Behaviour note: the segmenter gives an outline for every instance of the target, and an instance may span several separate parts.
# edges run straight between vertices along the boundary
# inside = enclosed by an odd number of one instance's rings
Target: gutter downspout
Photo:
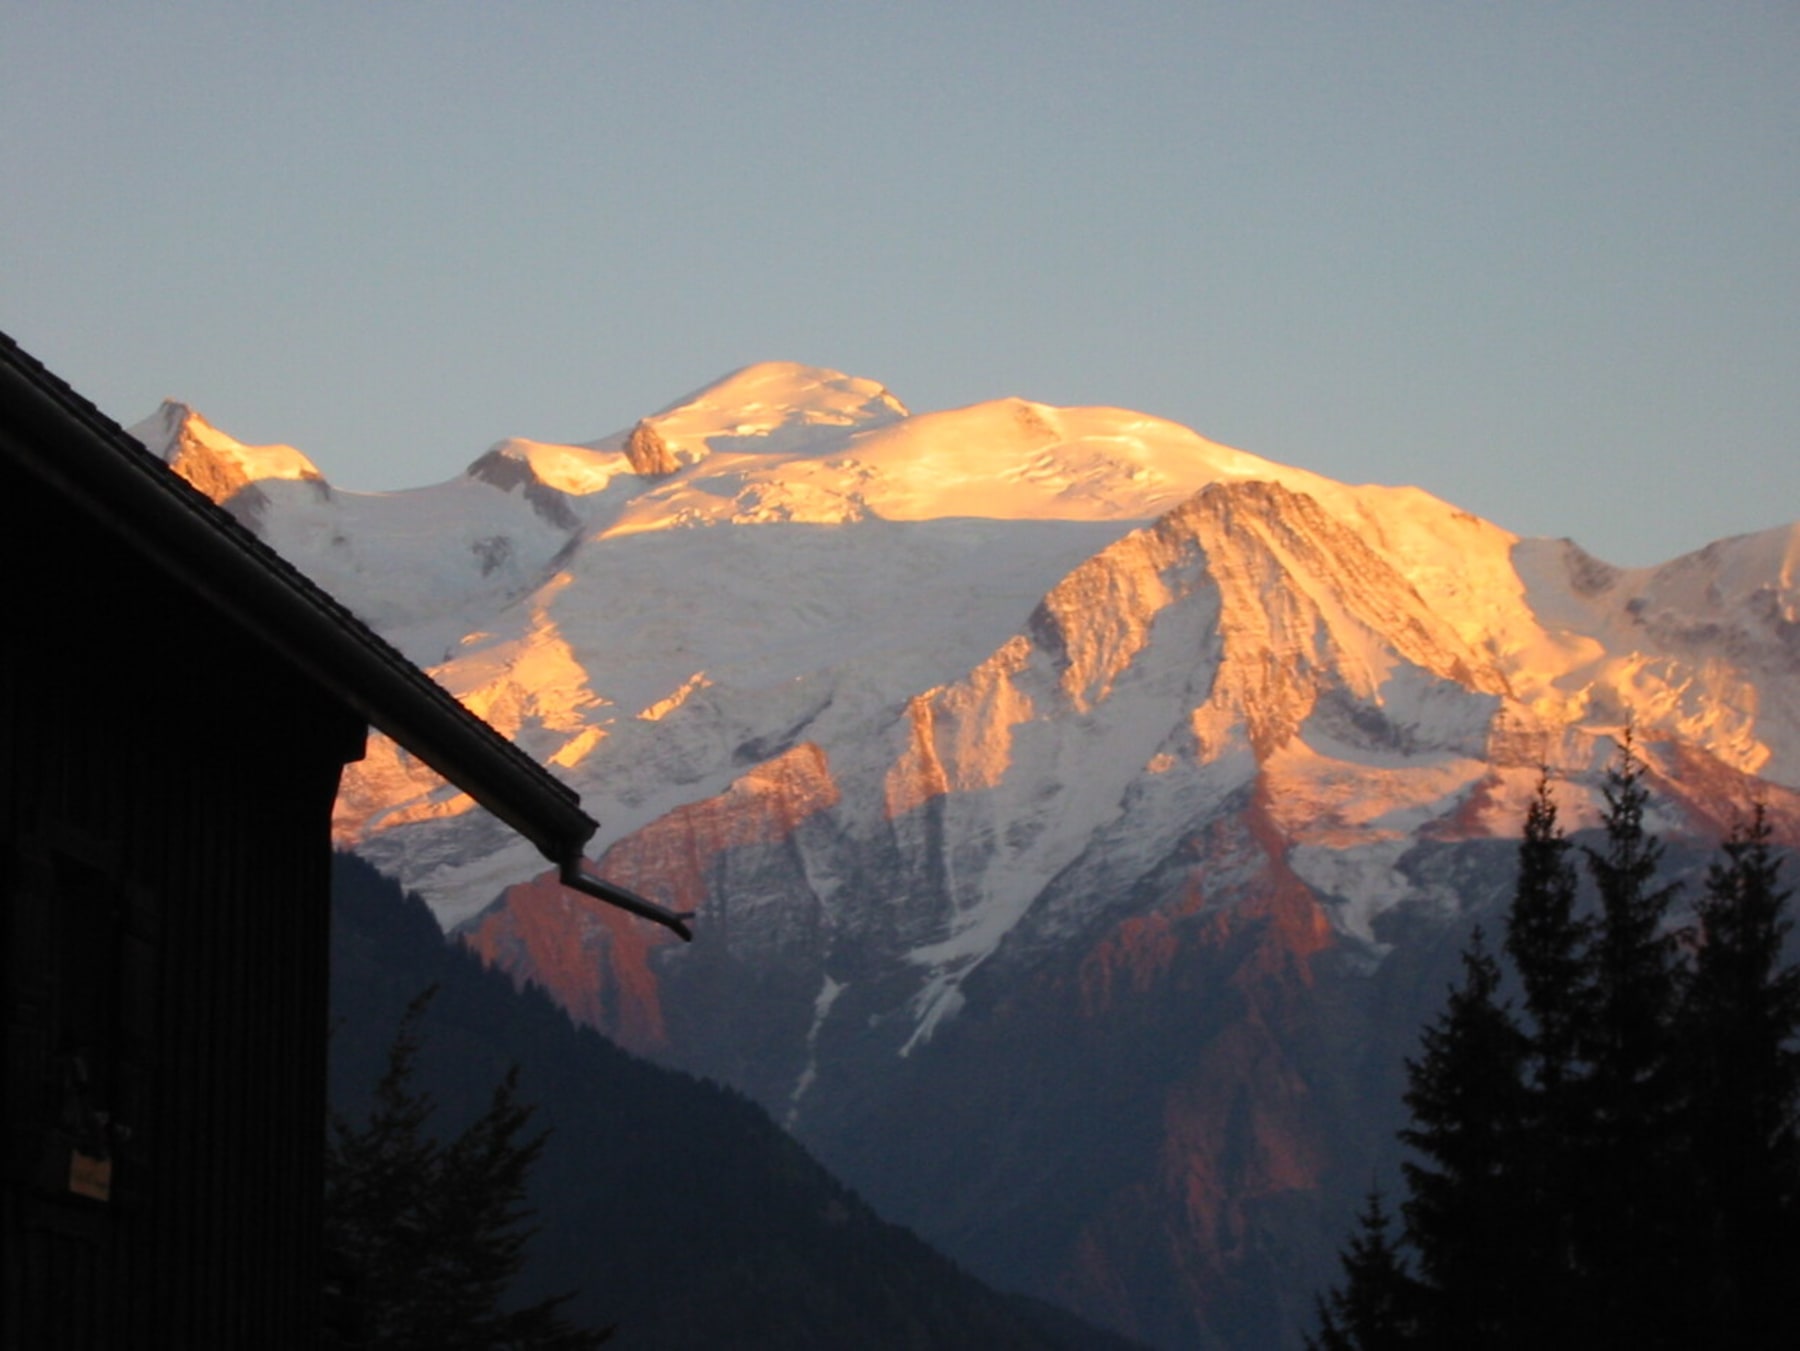
[[[559,878],[561,885],[650,920],[671,930],[683,940],[692,942],[692,934],[687,922],[694,918],[694,912],[676,912],[656,904],[624,888],[591,875],[585,871],[586,860],[577,851],[561,860]]]

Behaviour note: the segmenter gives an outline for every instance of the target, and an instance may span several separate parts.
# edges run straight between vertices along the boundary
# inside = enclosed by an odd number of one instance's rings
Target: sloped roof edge
[[[581,808],[578,796],[476,715],[223,509],[175,474],[112,420],[0,332],[0,454],[116,535],[127,540],[187,589],[207,600],[526,838],[560,869],[564,883],[687,934],[684,917],[586,874],[581,851],[599,826]],[[53,456],[33,448],[45,445],[57,447]]]

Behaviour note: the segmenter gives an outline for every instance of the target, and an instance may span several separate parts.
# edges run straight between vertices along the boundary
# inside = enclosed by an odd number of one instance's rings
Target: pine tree
[[[1420,1057],[1409,1062],[1405,1228],[1395,1240],[1374,1197],[1343,1260],[1347,1284],[1319,1302],[1320,1346],[1335,1351],[1381,1346],[1448,1347],[1509,1346],[1758,1347],[1787,1344],[1800,1318],[1800,1100],[1800,968],[1783,965],[1787,899],[1764,810],[1732,834],[1697,906],[1695,933],[1671,926],[1674,887],[1658,881],[1662,845],[1647,829],[1645,768],[1629,734],[1604,782],[1603,842],[1582,852],[1598,913],[1578,914],[1576,880],[1545,775],[1527,814],[1506,942],[1523,994],[1522,1022],[1498,996],[1502,976],[1477,931],[1444,1012],[1424,1033]]]
[[[416,1027],[433,992],[427,991],[409,1005],[392,1046],[365,1125],[355,1128],[334,1112],[329,1122],[327,1142],[324,1251],[328,1323],[340,1331],[344,1345],[394,1346],[399,1330],[417,1323],[426,1313],[415,1305],[426,1292],[416,1278],[433,1244],[426,1210],[420,1203],[420,1187],[437,1172],[440,1149],[425,1131],[436,1106],[429,1096],[413,1090],[412,1079],[420,1043]]]
[[[1512,1145],[1514,1175],[1525,1220],[1513,1258],[1521,1292],[1513,1317],[1522,1340],[1554,1339],[1576,1314],[1576,1221],[1571,1202],[1585,1186],[1576,1166],[1588,1127],[1580,1046],[1592,1007],[1590,964],[1595,925],[1576,911],[1578,881],[1568,841],[1561,831],[1548,768],[1542,770],[1524,823],[1513,898],[1508,912],[1506,946],[1523,992],[1529,1045],[1521,1128]]]
[[[389,1351],[587,1351],[609,1336],[569,1326],[557,1312],[570,1296],[552,1297],[513,1311],[502,1308],[533,1232],[524,1202],[528,1174],[542,1151],[546,1135],[525,1136],[533,1109],[517,1099],[517,1069],[506,1074],[482,1115],[447,1143],[433,1138],[429,1130],[437,1105],[413,1081],[421,1041],[418,1025],[436,989],[415,998],[403,1018],[366,1122],[358,1127],[334,1113],[328,1129],[325,1251],[331,1316],[340,1344]]]
[[[1604,781],[1603,846],[1582,851],[1598,897],[1598,922],[1587,965],[1592,1000],[1578,1046],[1588,1071],[1578,1094],[1586,1122],[1583,1138],[1571,1142],[1576,1230],[1574,1238],[1584,1290],[1582,1308],[1612,1335],[1654,1345],[1679,1330],[1685,1234],[1679,1198],[1686,1192],[1685,1159],[1676,1139],[1681,1093],[1673,1051],[1680,988],[1679,937],[1667,924],[1677,887],[1657,882],[1663,846],[1644,824],[1649,797],[1643,763],[1628,732]]]
[[[1519,976],[1533,1033],[1533,1080],[1548,1104],[1559,1104],[1564,1087],[1575,1076],[1578,1040],[1586,1021],[1588,995],[1585,978],[1593,925],[1576,914],[1577,878],[1570,855],[1572,847],[1560,829],[1548,769],[1544,769],[1528,809],[1518,856],[1518,873],[1507,922],[1506,950]]]
[[[1722,846],[1723,858],[1713,864],[1697,908],[1698,948],[1682,1019],[1683,1068],[1691,1087],[1687,1122],[1695,1188],[1694,1226],[1704,1318],[1722,1344],[1746,1344],[1754,1328],[1794,1325],[1793,1271],[1800,1268],[1800,1141],[1795,1126],[1800,1097],[1800,968],[1783,966],[1782,949],[1791,925],[1765,810],[1760,803]]]
[[[1409,1086],[1404,1097],[1413,1119],[1400,1137],[1419,1157],[1402,1165],[1410,1196],[1403,1208],[1407,1235],[1419,1255],[1422,1345],[1473,1348],[1514,1346],[1513,1321],[1520,1303],[1537,1294],[1530,1286],[1531,1190],[1519,1167],[1528,1124],[1525,1071],[1530,1043],[1499,996],[1500,971],[1478,927],[1463,955],[1463,978],[1438,1020],[1423,1032],[1421,1056],[1407,1064]]]
[[[1665,926],[1678,886],[1656,884],[1663,851],[1660,840],[1646,829],[1644,818],[1649,799],[1644,766],[1628,730],[1617,763],[1609,769],[1601,789],[1607,805],[1602,824],[1606,835],[1604,847],[1582,851],[1599,900],[1599,924],[1590,964],[1594,995],[1585,1050],[1605,1091],[1596,1106],[1626,1119],[1633,1130],[1643,1127],[1642,1108],[1662,1105],[1658,1098],[1666,1068],[1677,993],[1678,936]]]
[[[1316,1301],[1320,1333],[1306,1342],[1311,1351],[1397,1351],[1417,1345],[1418,1285],[1406,1270],[1399,1249],[1389,1235],[1391,1220],[1378,1190],[1371,1190],[1358,1217],[1358,1229],[1341,1258],[1345,1283]]]

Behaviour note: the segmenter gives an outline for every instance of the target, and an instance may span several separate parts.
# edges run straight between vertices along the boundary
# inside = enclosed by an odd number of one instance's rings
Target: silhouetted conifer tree
[[[392,1047],[366,1123],[356,1127],[334,1113],[328,1130],[325,1244],[329,1315],[338,1344],[382,1351],[588,1351],[610,1335],[570,1327],[557,1312],[569,1296],[553,1297],[514,1311],[501,1309],[533,1232],[523,1201],[527,1177],[547,1137],[524,1137],[533,1109],[517,1100],[516,1068],[497,1086],[484,1113],[449,1142],[439,1142],[427,1132],[436,1104],[412,1082],[421,1041],[416,1027],[435,990],[428,990],[409,1005]]]
[[[1690,1088],[1687,1120],[1696,1198],[1691,1220],[1698,1254],[1693,1283],[1699,1287],[1701,1319],[1724,1343],[1748,1345],[1756,1328],[1795,1329],[1800,1301],[1792,1286],[1800,1265],[1800,1144],[1795,1115],[1800,1106],[1800,968],[1783,966],[1781,949],[1791,926],[1784,909],[1791,892],[1782,887],[1765,811],[1759,803],[1750,820],[1736,827],[1710,871],[1697,909],[1698,947],[1683,1013],[1681,1065]]]
[[[1377,1190],[1371,1190],[1358,1217],[1358,1230],[1340,1259],[1344,1274],[1344,1284],[1317,1300],[1319,1334],[1306,1342],[1311,1351],[1396,1351],[1419,1344],[1417,1319],[1419,1287],[1407,1271],[1395,1241],[1390,1238],[1391,1219]]]
[[[1585,1186],[1576,1166],[1587,1127],[1582,1094],[1584,1071],[1579,1049],[1593,1000],[1589,966],[1594,924],[1576,911],[1578,885],[1571,845],[1561,831],[1548,770],[1544,769],[1529,807],[1519,851],[1519,867],[1507,920],[1506,949],[1522,986],[1528,1041],[1520,1129],[1510,1147],[1512,1176],[1518,1189],[1521,1224],[1511,1262],[1518,1291],[1513,1313],[1514,1325],[1532,1342],[1555,1337],[1574,1307],[1575,1225],[1572,1203]]]
[[[1463,957],[1463,982],[1452,990],[1444,1013],[1422,1033],[1422,1055],[1407,1064],[1409,1086],[1404,1098],[1413,1120],[1400,1136],[1419,1158],[1402,1165],[1410,1196],[1403,1208],[1408,1238],[1417,1251],[1420,1271],[1419,1319],[1426,1344],[1473,1348],[1510,1346],[1518,1303],[1534,1294],[1525,1281],[1531,1233],[1530,1189],[1521,1172],[1528,1121],[1525,1076],[1529,1042],[1499,997],[1500,972],[1478,927]]]
[[[1560,829],[1548,770],[1542,772],[1527,814],[1518,857],[1519,869],[1507,922],[1506,949],[1521,982],[1533,1033],[1532,1080],[1548,1101],[1543,1106],[1560,1106],[1560,1094],[1577,1070],[1577,1049],[1591,994],[1587,982],[1588,949],[1594,926],[1576,913],[1577,877],[1570,855],[1572,846]]]
[[[1800,970],[1782,964],[1786,899],[1763,810],[1732,834],[1697,906],[1694,933],[1670,925],[1675,888],[1658,881],[1662,845],[1646,828],[1645,768],[1628,734],[1604,783],[1603,841],[1583,851],[1596,913],[1578,914],[1576,878],[1545,776],[1527,815],[1506,942],[1523,994],[1522,1019],[1498,998],[1502,975],[1477,929],[1458,985],[1408,1067],[1405,1228],[1396,1240],[1373,1197],[1344,1256],[1345,1284],[1319,1302],[1321,1348],[1522,1346],[1755,1347],[1789,1344],[1800,1312],[1800,1049]]]
[[[1644,824],[1648,798],[1644,767],[1629,731],[1604,781],[1603,845],[1583,851],[1600,912],[1587,964],[1592,1000],[1579,1041],[1587,1072],[1579,1097],[1585,1128],[1573,1145],[1577,1251],[1585,1294],[1580,1307],[1613,1337],[1661,1339],[1679,1327],[1686,1273],[1683,1260],[1687,1239],[1679,1199],[1687,1189],[1688,1161],[1676,1138],[1682,1092],[1673,1055],[1680,988],[1679,937],[1667,924],[1676,886],[1657,882],[1663,846]]]

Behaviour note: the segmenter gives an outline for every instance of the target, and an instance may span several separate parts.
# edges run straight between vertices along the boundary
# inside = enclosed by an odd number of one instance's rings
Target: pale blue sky
[[[1570,535],[1612,562],[1646,562],[1800,516],[1800,4],[1776,3],[886,4],[578,3],[0,3],[0,327],[126,423],[178,396],[242,439],[296,443],[345,488],[407,487],[452,476],[501,436],[590,440],[755,359],[797,359],[879,379],[917,411],[1012,394],[1057,404],[1112,403],[1176,419],[1220,441],[1349,481],[1413,482],[1524,534]]]

